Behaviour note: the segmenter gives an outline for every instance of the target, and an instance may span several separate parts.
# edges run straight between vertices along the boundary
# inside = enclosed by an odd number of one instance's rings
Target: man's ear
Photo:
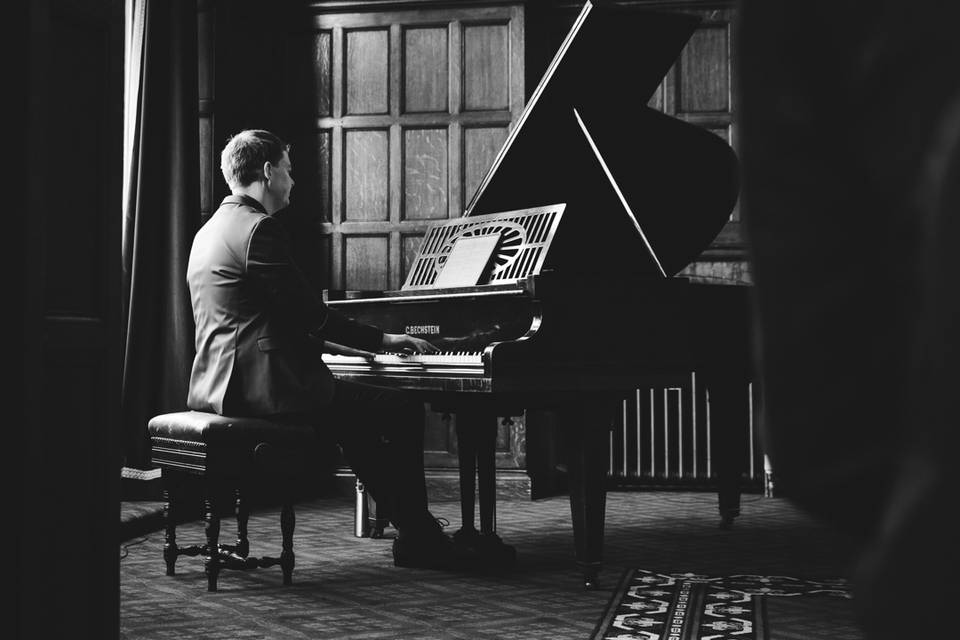
[[[263,173],[265,180],[269,180],[272,174],[273,166],[269,161],[266,161],[263,166]]]

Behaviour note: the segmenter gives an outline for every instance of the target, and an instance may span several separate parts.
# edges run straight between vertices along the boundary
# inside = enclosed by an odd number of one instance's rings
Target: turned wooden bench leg
[[[292,575],[295,563],[295,555],[293,549],[293,536],[295,525],[295,514],[292,501],[289,497],[284,500],[281,511],[281,521],[282,549],[280,559],[280,563],[283,576],[283,585],[292,585]]]
[[[215,508],[214,492],[209,489],[205,499],[205,515],[206,523],[205,530],[207,555],[205,561],[205,572],[208,582],[208,592],[217,592],[217,583],[221,565],[221,561],[219,549],[220,518]]]
[[[177,559],[180,554],[176,540],[176,520],[179,514],[176,510],[179,499],[178,490],[178,483],[170,473],[162,473],[163,489],[165,535],[163,551],[163,557],[166,567],[166,576],[175,576],[175,566]]]
[[[237,526],[237,538],[235,551],[236,555],[244,558],[248,557],[249,553],[248,525],[250,512],[246,493],[243,487],[238,487],[235,491],[235,514]]]

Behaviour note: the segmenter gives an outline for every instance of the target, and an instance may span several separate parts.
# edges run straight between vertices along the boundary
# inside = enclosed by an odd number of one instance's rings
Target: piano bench
[[[148,423],[152,464],[161,469],[164,495],[165,542],[163,552],[167,576],[173,576],[178,556],[204,556],[208,591],[216,591],[220,572],[224,569],[246,570],[277,565],[282,569],[284,586],[291,584],[294,565],[293,534],[295,518],[293,505],[296,485],[305,478],[314,475],[326,456],[320,439],[310,425],[280,423],[258,418],[237,418],[196,411],[184,411],[154,416]],[[280,557],[250,557],[247,533],[251,499],[255,488],[270,499],[280,498],[282,547]],[[179,546],[176,537],[176,524],[193,520],[184,504],[190,496],[197,497],[198,492],[202,499],[206,538],[206,545]],[[237,539],[235,545],[219,544],[221,515],[236,515]],[[191,482],[199,491],[189,491]]]

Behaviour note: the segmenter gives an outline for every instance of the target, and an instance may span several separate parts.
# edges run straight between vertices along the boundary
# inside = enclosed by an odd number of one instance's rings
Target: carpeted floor
[[[659,574],[692,573],[713,576],[747,574],[819,581],[850,577],[852,544],[804,515],[781,499],[745,495],[742,515],[731,530],[719,530],[715,495],[706,492],[613,492],[608,497],[605,569],[598,589],[584,592],[573,561],[569,502],[563,497],[540,501],[514,500],[499,503],[498,528],[505,540],[517,547],[519,559],[515,570],[464,575],[392,567],[389,540],[353,537],[353,502],[338,498],[318,499],[298,506],[295,539],[297,562],[293,586],[283,587],[279,567],[220,574],[220,592],[207,593],[201,558],[180,557],[176,576],[165,577],[162,557],[163,533],[150,533],[121,544],[121,638],[132,639],[394,639],[533,639],[586,640],[594,634],[625,570],[640,569]],[[773,640],[861,640],[853,619],[853,601],[842,598],[769,598],[767,637]],[[280,543],[278,512],[254,513],[250,523],[251,554],[278,555]],[[180,544],[203,541],[203,523],[193,521],[177,529]],[[451,531],[459,525],[459,507],[451,501],[432,504],[433,513],[451,520]],[[223,540],[233,537],[232,521],[224,521]]]
[[[164,525],[163,502],[154,500],[137,500],[135,501],[124,501],[121,505],[120,542],[125,543],[135,538],[148,535],[161,529]]]

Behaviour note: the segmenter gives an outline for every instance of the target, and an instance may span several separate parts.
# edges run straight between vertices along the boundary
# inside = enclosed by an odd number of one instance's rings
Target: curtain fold
[[[121,396],[124,466],[143,469],[150,467],[146,422],[156,413],[184,409],[193,350],[193,322],[185,276],[190,244],[199,223],[200,198],[198,116],[197,0],[128,0],[127,90],[125,116],[124,214],[122,237],[122,314],[124,349]]]

